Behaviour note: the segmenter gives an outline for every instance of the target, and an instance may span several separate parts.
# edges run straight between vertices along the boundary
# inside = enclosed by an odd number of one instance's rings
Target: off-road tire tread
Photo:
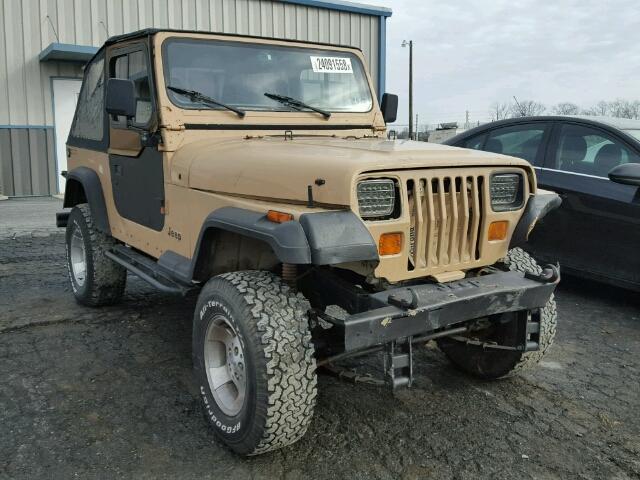
[[[552,294],[545,307],[541,309],[540,316],[540,324],[539,347],[538,351],[524,352],[521,357],[512,370],[501,378],[509,377],[521,371],[532,367],[539,363],[553,343],[556,334],[557,326],[557,308],[554,295]],[[512,271],[528,272],[540,274],[542,269],[535,260],[526,252],[520,248],[512,248],[502,262]]]
[[[118,243],[114,238],[95,228],[91,212],[90,206],[86,203],[77,205],[73,208],[78,210],[83,218],[89,234],[87,247],[91,257],[87,262],[91,261],[93,266],[91,269],[92,275],[91,287],[87,295],[80,300],[85,305],[97,307],[115,304],[120,301],[125,291],[127,274],[126,269],[105,256],[105,252],[109,250]],[[68,272],[71,282],[72,274],[69,256],[69,249],[67,245],[66,251]]]
[[[263,436],[255,448],[247,455],[255,455],[278,449],[294,443],[305,434],[312,419],[317,393],[316,366],[307,313],[310,305],[301,294],[297,294],[276,275],[265,271],[241,271],[223,274],[218,277],[230,283],[243,298],[248,307],[248,313],[255,321],[256,330],[262,346],[262,352],[266,361],[268,396]]]

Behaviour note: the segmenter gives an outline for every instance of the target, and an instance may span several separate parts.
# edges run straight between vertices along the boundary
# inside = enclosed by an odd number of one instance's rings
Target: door
[[[533,232],[531,242],[535,254],[549,261],[559,260],[566,271],[577,271],[585,273],[592,277],[611,280],[615,283],[622,284],[629,282],[640,283],[640,255],[636,254],[640,242],[640,199],[638,187],[614,183],[608,179],[607,174],[613,167],[622,163],[640,162],[640,154],[611,132],[591,125],[576,123],[557,123],[539,180],[541,187],[555,191],[561,195],[563,202],[559,209],[549,214]]]
[[[81,79],[59,79],[55,78],[52,85],[55,129],[56,167],[57,189],[58,194],[64,192],[65,186],[65,179],[61,176],[61,172],[67,170],[67,164],[66,143],[73,120],[77,102],[79,97],[82,81]]]
[[[162,154],[158,149],[151,132],[154,122],[154,107],[151,70],[146,44],[136,44],[122,49],[117,49],[111,52],[109,62],[109,78],[128,79],[134,81],[137,106],[135,118],[113,117],[109,118],[109,157],[114,203],[120,216],[139,224],[160,232],[164,225],[164,178]]]

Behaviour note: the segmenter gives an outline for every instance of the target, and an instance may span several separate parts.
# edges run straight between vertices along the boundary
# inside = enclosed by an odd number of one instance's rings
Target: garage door
[[[78,79],[53,79],[54,114],[55,130],[56,156],[56,176],[58,183],[58,193],[64,192],[65,179],[59,174],[63,171],[67,169],[66,142],[73,119],[76,105],[79,95],[82,81]]]

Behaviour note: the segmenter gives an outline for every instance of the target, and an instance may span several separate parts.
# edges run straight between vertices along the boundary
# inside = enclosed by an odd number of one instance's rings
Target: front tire
[[[552,344],[556,333],[557,317],[556,302],[552,294],[546,305],[539,312],[540,331],[539,336],[539,350],[527,352],[485,349],[477,345],[470,345],[454,339],[444,338],[437,341],[439,347],[454,365],[469,374],[485,379],[495,379],[510,376],[524,369],[530,368],[538,364]],[[524,315],[528,312],[505,313],[498,319],[494,319],[487,336],[483,337],[484,341],[513,346],[518,342],[518,336],[516,315]],[[511,249],[503,262],[510,270],[540,274],[543,270],[530,255],[520,248]]]
[[[309,306],[302,295],[296,294],[275,275],[262,271],[245,271],[224,274],[210,279],[200,293],[193,321],[193,363],[205,414],[217,437],[234,451],[243,455],[255,455],[293,444],[305,434],[312,418],[316,396],[316,367],[306,311]]]
[[[71,285],[76,300],[81,304],[95,307],[117,303],[122,298],[126,283],[126,269],[105,256],[105,252],[117,244],[116,240],[95,228],[92,217],[91,210],[88,204],[78,204],[70,211],[66,231],[66,252],[68,272]]]

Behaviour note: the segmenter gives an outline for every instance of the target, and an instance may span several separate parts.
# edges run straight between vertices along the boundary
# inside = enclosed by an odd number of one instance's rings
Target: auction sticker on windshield
[[[310,56],[313,72],[318,73],[349,73],[353,74],[352,64],[350,58],[332,57],[328,57]]]

